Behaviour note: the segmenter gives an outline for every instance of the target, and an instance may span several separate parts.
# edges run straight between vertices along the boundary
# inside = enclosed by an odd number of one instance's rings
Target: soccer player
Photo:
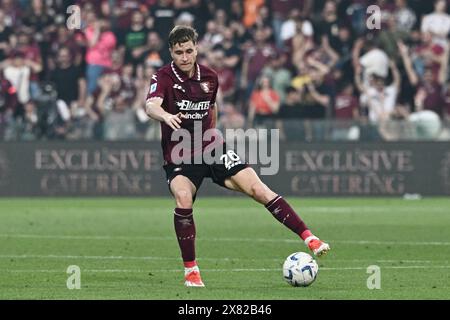
[[[222,139],[223,154],[220,158],[222,162],[196,164],[188,161],[181,163],[176,151],[178,142],[171,139],[172,134],[181,128],[193,133],[195,127],[201,127],[204,132],[215,127],[217,110],[215,103],[218,86],[218,77],[214,71],[196,62],[198,33],[192,28],[185,26],[177,26],[168,34],[169,49],[173,62],[160,68],[152,78],[146,104],[146,112],[148,116],[161,122],[162,137],[161,141],[164,159],[164,166],[170,191],[175,198],[174,225],[185,269],[185,285],[189,287],[204,287],[196,261],[195,250],[196,230],[193,215],[193,205],[196,194],[204,178],[209,177],[217,184],[226,188],[244,193],[263,205],[275,218],[299,236],[316,256],[321,256],[330,249],[329,245],[316,237],[312,233],[283,197],[274,192],[263,183],[252,168],[245,164],[233,150],[228,150]],[[197,152],[202,152],[208,147],[208,143],[200,141],[200,150],[192,147],[189,156],[194,157]],[[199,135],[191,134],[191,144],[196,145],[194,138]]]

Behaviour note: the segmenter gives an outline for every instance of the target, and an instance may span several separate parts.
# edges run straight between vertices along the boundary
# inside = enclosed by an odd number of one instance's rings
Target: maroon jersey
[[[335,116],[336,119],[353,119],[354,115],[354,111],[358,109],[358,101],[356,97],[349,95],[341,94],[336,97],[334,106]]]
[[[445,98],[442,91],[442,87],[437,81],[432,83],[421,83],[420,88],[418,89],[422,89],[426,92],[426,96],[423,103],[424,110],[430,110],[436,112],[441,118],[443,114],[443,106]]]
[[[194,134],[194,126],[200,127],[201,123],[202,132],[215,128],[215,112],[214,108],[218,87],[218,78],[217,73],[205,66],[196,64],[194,75],[190,78],[183,72],[172,62],[162,67],[153,75],[147,99],[154,97],[159,97],[163,99],[162,108],[169,113],[176,114],[180,112],[186,116],[182,119],[181,128],[188,130],[191,135],[191,156],[194,156],[201,152],[209,145],[211,141],[204,141],[198,133]],[[162,138],[161,142],[165,163],[177,163],[179,160],[172,158],[172,150],[180,141],[171,141],[173,130],[163,122],[161,122],[161,128]],[[215,135],[216,139],[212,139],[212,142],[217,142],[221,139],[219,135]],[[194,143],[194,139],[202,139],[201,143],[200,142]],[[195,147],[199,143],[201,145],[201,150]]]

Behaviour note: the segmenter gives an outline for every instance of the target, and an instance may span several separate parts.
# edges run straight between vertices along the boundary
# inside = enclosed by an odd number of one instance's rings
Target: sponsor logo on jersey
[[[183,100],[180,102],[176,102],[177,106],[178,106],[180,111],[195,111],[208,110],[210,106],[210,101],[193,102],[189,100]]]
[[[150,94],[156,91],[157,87],[157,83],[155,83],[151,85],[150,90]]]
[[[204,117],[208,115],[208,112],[203,113],[199,113],[195,112],[197,113],[188,114],[188,113],[183,115],[185,119],[194,120],[200,120],[204,118]]]

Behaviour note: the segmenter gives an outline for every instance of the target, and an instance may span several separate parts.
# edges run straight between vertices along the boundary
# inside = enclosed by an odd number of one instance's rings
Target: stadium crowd
[[[218,99],[220,128],[279,128],[283,139],[311,140],[332,139],[375,141],[382,140],[445,138],[445,125],[450,119],[449,55],[450,7],[446,0],[431,1],[409,0],[110,0],[75,1],[54,0],[0,0],[0,141],[48,139],[95,139],[118,140],[159,138],[159,125],[147,117],[143,109],[151,78],[156,69],[171,61],[167,43],[168,34],[173,25],[186,24],[195,27],[199,34],[199,62],[210,66],[218,73],[220,84]],[[81,28],[68,28],[67,20],[72,18],[66,9],[71,5],[79,5]],[[381,15],[375,17],[367,8],[376,5]]]

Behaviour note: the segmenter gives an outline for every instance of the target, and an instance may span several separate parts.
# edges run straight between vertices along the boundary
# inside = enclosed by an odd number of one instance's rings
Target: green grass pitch
[[[257,299],[450,299],[450,199],[434,198],[412,201],[400,199],[313,199],[289,198],[290,202],[311,229],[331,244],[332,250],[326,257],[318,259],[319,273],[316,282],[307,288],[292,288],[283,280],[281,267],[285,258],[295,251],[308,251],[297,237],[273,218],[263,207],[247,198],[199,198],[195,206],[195,218],[197,229],[197,256],[206,288],[184,288],[183,283],[183,269],[173,228],[173,202],[170,198],[123,199],[0,199],[0,299]],[[368,290],[367,285],[367,268],[372,265],[380,266],[381,273],[381,289]],[[70,275],[66,271],[70,265],[79,266],[81,273],[81,289],[68,290],[66,282]]]

